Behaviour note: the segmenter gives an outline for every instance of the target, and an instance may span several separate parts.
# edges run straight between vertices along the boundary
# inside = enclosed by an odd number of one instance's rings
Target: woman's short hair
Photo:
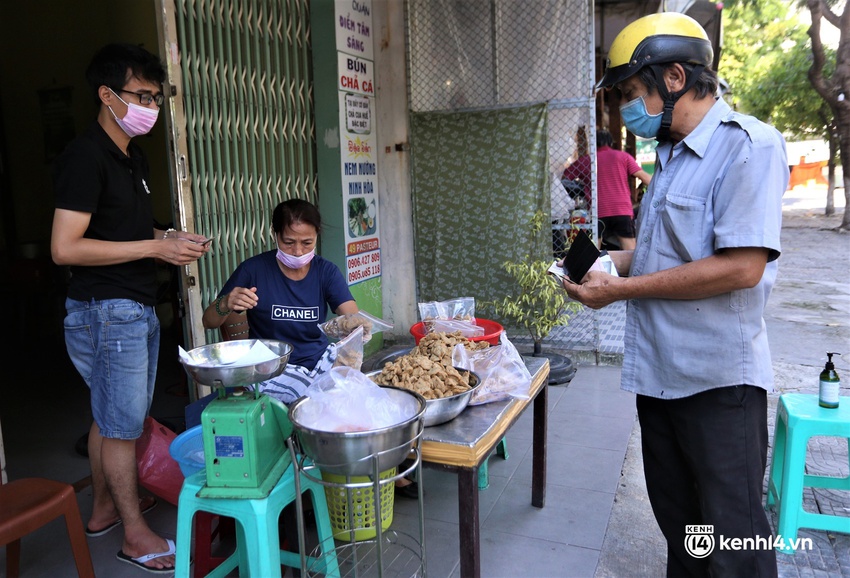
[[[317,234],[321,232],[322,222],[320,213],[317,207],[308,201],[300,199],[289,199],[278,204],[273,212],[272,219],[272,227],[275,234],[280,234],[288,227],[295,223],[303,223],[311,225],[316,229]]]

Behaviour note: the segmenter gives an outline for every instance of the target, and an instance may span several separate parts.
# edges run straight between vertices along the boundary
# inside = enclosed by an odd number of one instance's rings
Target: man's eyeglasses
[[[128,94],[132,94],[137,96],[140,104],[147,106],[153,102],[159,107],[161,107],[164,101],[164,96],[161,92],[155,95],[147,92],[134,92],[121,89],[117,89],[117,92]]]

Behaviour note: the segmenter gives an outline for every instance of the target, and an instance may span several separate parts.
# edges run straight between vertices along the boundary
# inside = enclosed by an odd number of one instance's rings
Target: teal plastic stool
[[[807,445],[812,436],[826,436],[846,438],[850,446],[850,397],[840,397],[839,408],[829,409],[819,407],[817,394],[782,394],[779,399],[776,415],[773,454],[769,479],[766,506],[778,512],[777,536],[781,536],[783,540],[777,546],[778,551],[788,554],[794,554],[795,550],[789,540],[795,545],[799,528],[838,532],[850,534],[850,517],[811,513],[803,509],[803,487],[811,487],[842,490],[850,490],[850,476],[843,478],[805,474]]]
[[[175,578],[189,578],[193,518],[197,512],[207,512],[236,519],[237,550],[207,576],[220,578],[226,576],[238,566],[240,575],[276,578],[281,576],[281,564],[301,569],[300,553],[281,550],[278,522],[282,509],[296,499],[294,466],[290,464],[267,498],[258,499],[238,498],[203,498],[196,495],[206,483],[206,473],[203,469],[185,479],[178,501],[178,520],[177,524]],[[310,492],[317,528],[319,544],[332,546],[334,542],[324,489],[322,485],[301,474],[301,492]],[[335,549],[321,554],[318,564],[315,558],[307,557],[307,567],[323,566],[319,569],[324,575],[338,577],[339,571]]]
[[[486,490],[489,486],[489,476],[488,465],[489,457],[480,465],[478,473],[478,484],[479,490]],[[506,442],[506,438],[503,437],[497,445],[496,452],[499,456],[506,460],[508,459],[508,455]]]

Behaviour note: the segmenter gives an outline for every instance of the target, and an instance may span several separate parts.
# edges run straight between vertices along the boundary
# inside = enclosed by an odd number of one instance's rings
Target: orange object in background
[[[822,184],[826,185],[829,183],[823,175],[823,168],[827,166],[827,161],[820,161],[809,163],[804,162],[805,157],[801,155],[799,164],[792,167],[789,180],[788,191],[799,185],[806,185],[812,180],[817,184]]]

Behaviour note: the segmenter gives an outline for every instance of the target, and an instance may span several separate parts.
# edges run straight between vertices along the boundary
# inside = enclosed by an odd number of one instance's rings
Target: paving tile
[[[534,508],[530,502],[530,491],[527,483],[513,480],[507,486],[499,501],[482,524],[482,531],[506,532],[509,528],[510,534],[557,543],[599,550],[602,544],[615,493],[587,490],[550,483],[547,486],[546,502],[544,508]]]
[[[588,548],[566,545],[559,542],[529,538],[482,528],[481,537],[481,575],[490,578],[515,578],[519,577],[552,578],[577,578],[593,576],[598,556],[598,551]],[[510,548],[503,547],[506,542],[510,543]]]
[[[577,413],[564,413],[564,420],[551,420],[549,431],[549,444],[565,444],[585,446],[591,448],[621,450],[627,446],[635,418],[633,415],[627,418],[590,415],[585,415]]]
[[[572,388],[566,395],[562,396],[553,411],[564,412],[571,414],[578,413],[589,415],[615,417],[636,416],[635,397],[633,393],[621,390],[618,385],[616,390],[612,391],[599,388],[579,387]]]

